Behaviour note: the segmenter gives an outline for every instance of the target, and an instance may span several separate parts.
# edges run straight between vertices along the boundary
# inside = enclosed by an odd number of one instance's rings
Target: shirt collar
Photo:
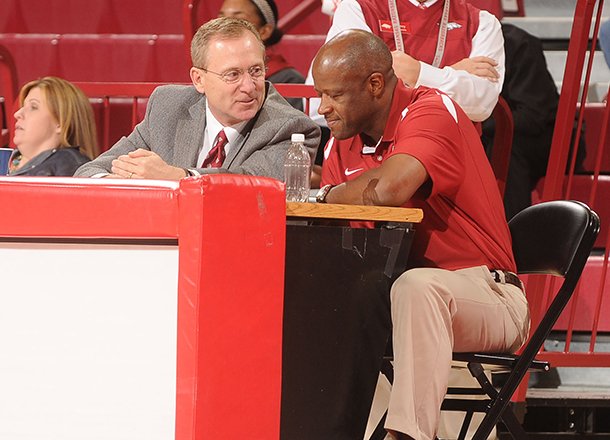
[[[229,145],[233,145],[242,137],[241,131],[246,126],[249,121],[243,121],[237,124],[230,126],[223,126],[213,115],[208,106],[206,100],[206,133],[211,144],[217,136],[220,131],[224,130]]]
[[[412,88],[406,87],[399,79],[393,92],[393,94],[391,106],[382,137],[377,141],[375,145],[366,145],[362,136],[360,136],[363,144],[362,151],[363,154],[368,154],[379,153],[376,148],[382,147],[382,150],[394,141],[397,126],[399,122],[405,115],[409,104],[411,103],[413,91]]]
[[[409,0],[414,6],[418,6],[419,7],[421,5],[426,7],[430,7],[439,1],[441,0],[426,0],[425,2],[421,3],[416,0]]]

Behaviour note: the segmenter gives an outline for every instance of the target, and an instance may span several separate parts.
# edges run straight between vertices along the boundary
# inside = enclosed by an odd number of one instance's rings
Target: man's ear
[[[378,72],[374,72],[369,76],[368,81],[368,86],[371,93],[374,97],[378,97],[382,95],[385,88],[385,79],[382,73]]]
[[[202,70],[198,68],[194,67],[191,67],[190,72],[190,74],[191,80],[193,84],[198,92],[204,94],[205,92],[205,81]]]

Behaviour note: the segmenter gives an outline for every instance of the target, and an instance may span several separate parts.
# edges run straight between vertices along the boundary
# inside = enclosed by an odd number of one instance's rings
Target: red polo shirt
[[[427,197],[419,191],[403,206],[421,208],[424,213],[424,221],[418,225],[410,256],[410,267],[437,267],[452,270],[482,265],[494,268],[515,271],[510,235],[496,181],[477,132],[472,123],[460,108],[447,96],[436,90],[423,87],[410,89],[398,82],[394,93],[391,110],[382,139],[378,145],[365,145],[360,135],[341,141],[331,138],[326,147],[322,175],[322,184],[338,184],[355,178],[366,170],[378,167],[384,160],[396,154],[408,154],[419,160],[426,169],[432,182],[430,193]]]

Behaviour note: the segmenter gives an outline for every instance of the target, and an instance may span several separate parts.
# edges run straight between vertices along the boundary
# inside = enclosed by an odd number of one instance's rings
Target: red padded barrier
[[[283,305],[285,230],[285,206],[283,184],[272,179],[227,175],[221,175],[209,180],[183,179],[180,190],[180,230],[199,238],[180,247],[178,366],[176,439],[240,438],[247,439],[278,439],[281,383],[281,344]]]
[[[117,238],[177,238],[179,247],[176,415],[176,440],[190,440],[216,438],[279,439],[280,412],[285,236],[285,205],[283,183],[272,179],[237,175],[210,175],[173,182],[136,180],[57,178],[1,178],[0,205],[11,207],[10,214],[0,215],[0,237]]]
[[[128,237],[151,238],[175,238],[177,234],[177,196],[178,182],[159,182],[95,179],[16,177],[1,177],[0,182],[3,188],[0,192],[0,206],[11,206],[10,215],[0,215],[0,235],[6,237],[102,237],[121,238]]]

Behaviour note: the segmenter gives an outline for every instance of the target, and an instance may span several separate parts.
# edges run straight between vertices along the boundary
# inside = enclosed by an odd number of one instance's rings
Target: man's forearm
[[[378,169],[375,170],[370,170],[352,181],[345,182],[332,188],[326,196],[326,203],[348,204],[371,205],[379,204],[374,202],[379,200],[378,196],[374,195],[378,181]]]

